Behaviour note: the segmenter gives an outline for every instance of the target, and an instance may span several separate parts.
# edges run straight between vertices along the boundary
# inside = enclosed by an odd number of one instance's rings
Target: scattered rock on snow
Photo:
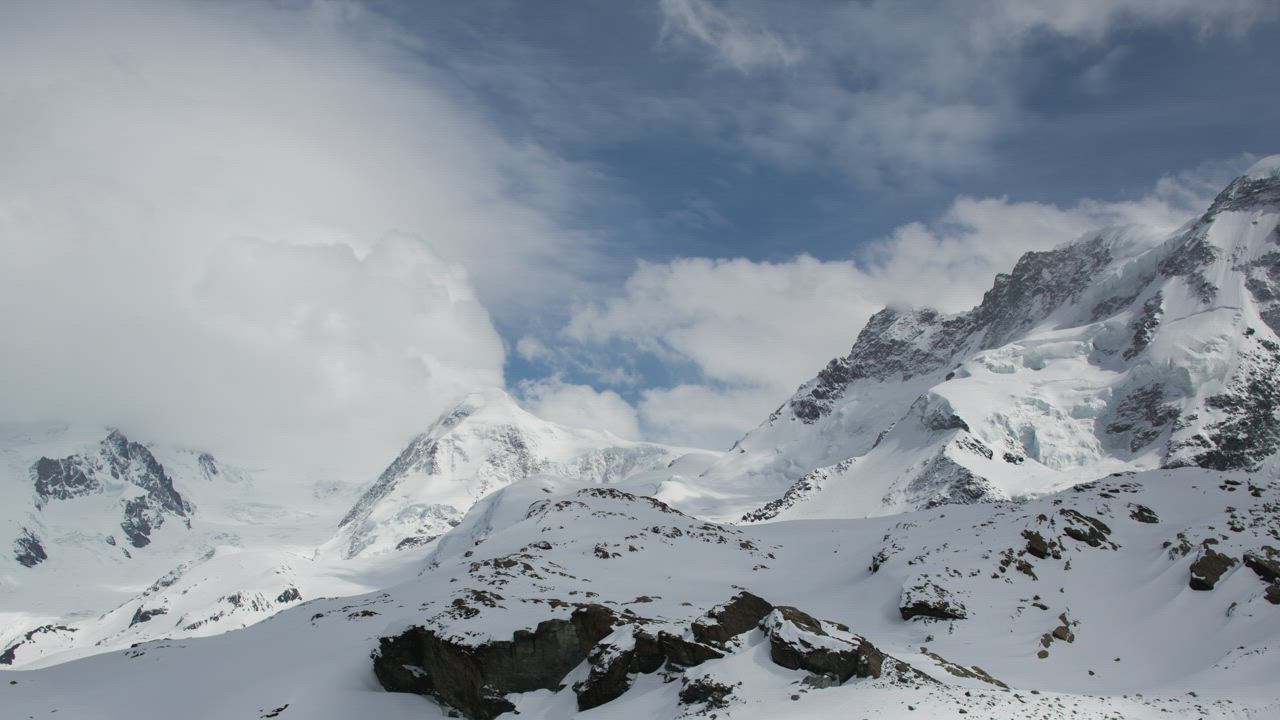
[[[761,627],[769,638],[771,661],[787,669],[801,669],[818,674],[832,673],[842,684],[852,677],[880,677],[885,655],[863,638],[849,632],[847,626],[822,622],[793,607],[781,606],[775,608],[762,622]]]
[[[1273,583],[1280,581],[1280,560],[1275,559],[1280,553],[1270,546],[1264,546],[1261,551],[1253,552],[1246,552],[1243,556],[1244,565],[1254,571],[1264,582]]]
[[[904,588],[901,598],[899,610],[904,621],[917,617],[923,617],[941,619],[964,619],[968,615],[966,607],[949,591],[929,580],[917,579],[914,583],[910,583]]]

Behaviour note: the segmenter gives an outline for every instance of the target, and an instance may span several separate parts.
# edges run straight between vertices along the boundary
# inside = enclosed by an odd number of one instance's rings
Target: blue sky
[[[2,420],[79,419],[118,423],[257,454],[243,434],[267,437],[294,457],[319,443],[342,448],[353,472],[364,470],[472,386],[502,384],[540,415],[638,438],[727,447],[833,356],[845,352],[868,315],[890,301],[964,309],[1023,252],[1065,242],[1098,225],[1140,223],[1170,231],[1255,157],[1277,151],[1280,16],[1271,0],[970,1],[941,3],[628,0],[617,2],[170,2],[11,5],[0,11],[0,151],[9,169],[0,185],[0,242],[11,259],[0,272],[5,304],[45,300],[32,312],[3,320]]]

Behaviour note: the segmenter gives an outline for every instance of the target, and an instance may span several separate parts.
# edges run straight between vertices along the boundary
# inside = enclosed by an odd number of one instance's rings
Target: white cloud
[[[668,388],[655,388],[644,391],[637,408],[647,436],[657,441],[678,445],[716,449],[727,449],[749,429],[760,423],[777,407],[778,401],[773,394],[755,387],[743,386],[729,388],[695,384],[686,384]]]
[[[596,391],[591,386],[565,383],[556,378],[521,381],[518,389],[522,403],[533,413],[541,418],[573,427],[582,427],[609,431],[620,438],[634,440],[640,439],[641,434],[635,409],[613,390]]]
[[[535,337],[529,336],[523,336],[517,342],[515,348],[518,355],[526,360],[533,361],[545,360],[552,357],[552,351],[540,340]]]
[[[516,319],[571,289],[595,259],[592,246],[557,220],[580,188],[578,170],[526,143],[510,143],[461,97],[449,77],[420,62],[408,40],[356,3],[25,2],[0,9],[0,247],[0,416],[4,419],[91,419],[143,428],[152,435],[342,472],[372,473],[467,385],[502,383],[503,350],[485,309]]]
[[[616,296],[578,309],[563,332],[587,355],[614,342],[656,356],[668,366],[691,365],[695,378],[673,387],[646,389],[638,406],[642,430],[657,440],[722,448],[759,422],[832,357],[845,354],[870,314],[888,304],[930,305],[951,313],[975,306],[998,272],[1007,272],[1023,252],[1048,249],[1104,226],[1144,224],[1155,235],[1172,231],[1203,209],[1232,172],[1249,165],[1249,156],[1161,179],[1149,195],[1132,201],[1085,200],[1066,208],[1043,203],[961,197],[935,222],[906,224],[846,261],[820,261],[804,255],[787,262],[758,262],[747,260],[678,259],[668,263],[642,263]]]
[[[735,259],[684,258],[667,263],[642,263],[622,288],[622,293],[599,304],[582,307],[573,316],[565,332],[571,339],[584,343],[604,343],[614,339],[625,340],[669,362],[693,361],[706,378],[732,383],[766,385],[777,391],[811,374],[814,356],[833,355],[844,348],[866,315],[844,302],[859,295],[858,274],[852,262],[821,262],[804,255],[790,262],[772,263]]]

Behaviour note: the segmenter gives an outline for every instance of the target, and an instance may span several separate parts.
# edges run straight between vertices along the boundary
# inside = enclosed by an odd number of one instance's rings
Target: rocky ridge
[[[950,316],[928,308],[885,308],[870,319],[846,357],[835,358],[705,476],[709,478],[753,477],[757,486],[775,483],[776,497],[740,516],[746,521],[847,514],[883,514],[933,505],[1001,501],[1020,493],[1054,490],[1120,470],[1186,466],[1254,470],[1280,449],[1280,337],[1275,323],[1280,296],[1280,177],[1262,172],[1244,174],[1223,190],[1204,214],[1164,241],[1153,242],[1137,229],[1107,230],[1050,251],[1024,254],[1009,274],[1000,274],[977,308]]]

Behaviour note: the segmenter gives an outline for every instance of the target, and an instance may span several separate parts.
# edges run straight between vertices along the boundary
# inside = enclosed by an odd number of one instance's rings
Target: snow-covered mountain
[[[776,498],[743,515],[748,520],[889,514],[944,503],[988,502],[1056,490],[1118,471],[1191,465],[1217,469],[1254,469],[1280,447],[1280,231],[1280,163],[1270,157],[1230,184],[1203,215],[1167,239],[1154,238],[1141,228],[1110,229],[1047,252],[1026,253],[1008,275],[1000,275],[976,309],[952,316],[927,308],[887,308],[873,316],[846,357],[836,358],[705,474],[705,482],[737,483],[753,494],[775,489]]]
[[[333,530],[354,489],[268,471],[251,471],[220,460],[208,452],[139,441],[114,428],[44,424],[0,427],[0,528],[8,541],[0,567],[0,664],[24,664],[57,652],[83,653],[144,639],[148,630],[163,628],[162,634],[217,632],[261,619],[288,602],[234,604],[237,594],[292,597],[282,589],[273,592],[274,580],[296,574],[313,577],[308,559]],[[358,584],[321,584],[327,592],[365,589]],[[165,612],[170,617],[141,625]]]
[[[117,433],[29,435],[6,443],[5,522],[15,545],[3,571],[5,636],[0,706],[16,717],[247,718],[449,717],[618,718],[710,717],[1267,718],[1280,714],[1280,243],[1280,156],[1260,162],[1224,190],[1204,215],[1167,238],[1135,228],[1106,230],[1049,252],[1028,254],[967,314],[892,307],[874,316],[852,346],[726,454],[691,452],[544,422],[497,389],[472,395],[415,439],[358,500],[300,492],[306,483],[267,484],[201,454],[138,444]],[[168,559],[149,583],[119,579],[109,608],[35,626],[30,611],[85,567],[85,597],[106,597],[109,577]]]
[[[616,483],[640,473],[660,469],[690,451],[648,443],[626,441],[600,430],[572,428],[540,419],[522,408],[503,390],[492,388],[468,396],[410,442],[343,518],[337,544],[346,557],[394,550],[425,544],[455,526],[476,501],[488,494],[529,476],[544,475],[602,484]]]
[[[42,665],[153,639],[207,636],[251,625],[307,598],[362,593],[416,568],[435,537],[448,531],[481,497],[528,477],[538,476],[590,484],[638,482],[647,490],[703,470],[718,454],[625,441],[601,431],[570,428],[544,421],[522,409],[501,389],[488,389],[468,396],[418,436],[355,502],[352,487],[302,482],[274,474],[261,484],[251,472],[219,462],[210,453],[133,442],[120,431],[59,426],[12,428],[5,434],[7,524],[14,539],[0,612],[5,620],[0,636],[0,665]]]

